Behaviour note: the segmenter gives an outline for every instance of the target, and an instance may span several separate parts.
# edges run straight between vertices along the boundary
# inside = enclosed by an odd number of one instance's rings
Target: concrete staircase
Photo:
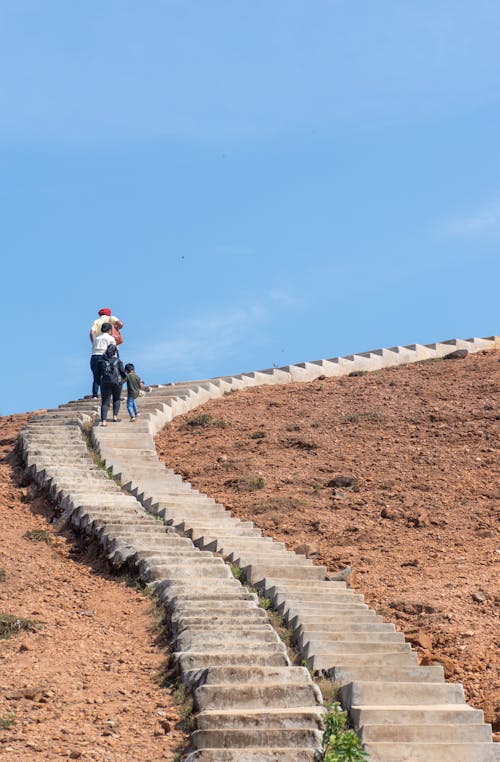
[[[327,675],[342,684],[342,699],[373,762],[402,762],[409,760],[432,762],[492,762],[500,759],[500,747],[491,742],[491,729],[483,723],[482,713],[466,705],[461,686],[445,684],[441,666],[418,667],[416,655],[392,625],[383,622],[345,583],[326,580],[326,569],[284,548],[283,544],[264,537],[251,522],[235,519],[223,506],[195,490],[157,460],[152,436],[173,418],[233,389],[351,373],[441,357],[459,348],[474,351],[500,346],[498,337],[394,348],[218,379],[155,387],[141,402],[144,419],[132,427],[126,422],[92,430],[92,441],[115,482],[89,460],[81,430],[98,410],[94,400],[72,402],[33,420],[20,437],[27,464],[35,480],[48,490],[74,525],[97,539],[114,565],[134,564],[143,580],[153,583],[171,617],[176,662],[183,681],[193,692],[197,715],[190,760],[305,760],[317,758],[320,745],[321,709],[307,670],[289,665],[285,650],[256,599],[235,580],[223,560],[242,568],[248,581],[268,597],[293,632],[301,656],[313,671]]]
[[[305,668],[291,666],[285,648],[270,623],[255,594],[247,591],[233,576],[221,558],[198,549],[192,542],[147,513],[133,496],[127,495],[107,473],[90,459],[82,429],[95,411],[95,403],[81,403],[36,417],[21,433],[20,444],[30,475],[62,509],[64,518],[78,530],[96,541],[112,564],[135,568],[141,579],[152,584],[171,621],[172,661],[186,687],[193,692],[195,728],[191,738],[193,760],[318,760],[321,742],[322,713],[321,695]],[[182,489],[180,477],[171,480]]]

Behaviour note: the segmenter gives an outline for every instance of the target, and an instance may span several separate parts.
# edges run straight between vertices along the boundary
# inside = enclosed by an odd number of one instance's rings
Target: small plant
[[[224,484],[229,487],[235,488],[239,491],[253,491],[263,489],[265,485],[265,481],[263,477],[249,477],[239,477],[227,480]]]
[[[269,610],[271,606],[271,602],[269,598],[265,597],[261,597],[259,603],[261,607],[265,610]]]
[[[317,679],[316,682],[321,691],[323,697],[323,701],[326,706],[331,706],[335,702],[339,701],[340,697],[341,683],[325,677]]]
[[[10,728],[15,722],[15,716],[13,712],[9,712],[4,715],[0,715],[0,730],[5,730]]]
[[[194,719],[193,710],[194,704],[193,699],[186,688],[183,684],[180,683],[172,695],[175,702],[180,705],[180,710],[182,718],[181,723],[182,729],[189,733],[191,733],[194,729]]]
[[[238,581],[243,582],[245,581],[245,577],[244,570],[240,567],[236,565],[230,564],[230,568],[233,575]]]
[[[34,621],[10,614],[0,614],[0,639],[7,639],[22,631],[34,632],[38,628]]]
[[[221,419],[214,419],[210,414],[206,413],[202,413],[188,419],[182,428],[207,428],[211,426],[219,428],[225,428],[229,425],[225,420]]]
[[[52,540],[50,533],[46,530],[33,529],[28,531],[22,536],[25,538],[32,541],[44,542],[47,544],[51,544]]]
[[[317,421],[313,421],[312,423],[311,421],[311,427],[317,429],[315,428],[319,428],[319,423]]]
[[[206,427],[210,425],[212,421],[212,416],[208,414],[204,413],[205,414],[199,414],[190,418],[186,420],[186,425],[192,427]]]
[[[368,371],[358,370],[354,371],[353,371],[347,375],[350,377],[359,377],[364,376],[368,374]]]
[[[6,571],[4,568],[0,568],[0,583],[5,581],[6,579]]]
[[[251,439],[258,440],[262,439],[266,437],[266,432],[261,430],[260,430],[253,432],[250,436]]]
[[[339,702],[335,702],[327,707],[327,713],[324,719],[323,748],[323,758],[324,762],[363,762],[368,759],[367,753],[362,750],[361,742],[359,738],[353,730],[347,730],[347,712],[342,710]]]

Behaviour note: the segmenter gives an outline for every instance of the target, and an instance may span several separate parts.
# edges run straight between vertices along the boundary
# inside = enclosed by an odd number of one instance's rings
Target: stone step
[[[197,670],[229,665],[242,666],[284,666],[288,664],[288,658],[284,648],[266,646],[258,651],[244,651],[238,650],[232,651],[226,648],[221,650],[204,650],[180,652],[174,652],[173,657],[174,661],[178,663],[182,673]]]
[[[219,527],[207,526],[207,523],[190,521],[188,526],[186,521],[175,525],[178,531],[182,532],[191,538],[194,542],[201,537],[209,535],[210,536],[219,533]],[[230,525],[230,532],[232,536],[237,536],[256,537],[261,535],[261,530],[253,526],[239,525]],[[220,534],[229,533],[228,527],[224,524],[221,528]]]
[[[270,625],[261,625],[257,624],[252,629],[248,629],[232,632],[226,632],[222,635],[220,631],[214,630],[207,631],[203,629],[199,630],[187,630],[183,631],[176,636],[175,641],[178,650],[198,649],[199,646],[210,648],[219,646],[232,648],[233,643],[236,648],[239,644],[243,650],[254,646],[257,648],[261,645],[268,643],[275,643],[280,642],[276,633]]]
[[[337,657],[342,656],[347,654],[366,653],[374,654],[387,653],[411,653],[411,646],[404,642],[374,642],[370,640],[364,641],[332,642],[312,641],[312,640],[307,643],[302,652],[306,659],[315,655],[326,654]]]
[[[308,632],[295,640],[296,645],[300,652],[309,656],[311,647],[318,652],[325,651],[329,651],[330,645],[343,644],[356,644],[360,643],[369,644],[385,644],[388,646],[405,643],[404,634],[396,632],[374,632],[370,631],[356,632],[351,632],[347,631],[334,633],[330,632]]]
[[[373,625],[387,625],[394,628],[392,624],[383,622],[382,617],[375,615],[374,612],[367,608],[360,611],[344,608],[343,612],[333,615],[327,615],[323,616],[314,614],[303,614],[292,619],[294,632],[298,632],[301,628],[311,630],[326,628],[330,625],[333,631],[345,627],[364,625],[368,626]]]
[[[265,708],[256,710],[248,709],[239,712],[233,709],[225,710],[205,710],[196,716],[196,726],[198,730],[237,729],[282,729],[313,728],[322,731],[322,719],[324,715],[324,709],[320,706],[308,708],[281,708],[277,709]]]
[[[326,567],[320,566],[292,565],[281,565],[271,563],[266,566],[256,566],[252,565],[246,566],[243,570],[246,578],[250,584],[257,586],[268,576],[272,576],[275,578],[281,577],[289,579],[297,578],[313,580],[323,580],[326,573]]]
[[[191,615],[185,616],[180,616],[175,621],[175,631],[180,632],[186,629],[199,628],[203,627],[205,631],[209,628],[218,629],[225,629],[235,627],[240,623],[244,625],[249,625],[254,624],[260,621],[268,621],[264,611],[261,609],[249,609],[246,613],[240,610],[229,613],[216,615],[210,614],[195,616]],[[263,612],[261,616],[259,612]]]
[[[325,634],[336,640],[364,634],[368,635],[371,633],[380,635],[385,634],[397,634],[393,624],[380,622],[375,622],[368,620],[364,622],[340,622],[337,620],[329,620],[333,623],[328,627],[329,622],[326,618],[319,622],[308,622],[307,624],[301,623],[293,632],[298,643],[302,641],[307,642],[311,637],[324,639]]]
[[[382,742],[365,744],[364,749],[368,753],[370,762],[500,762],[500,745],[491,743],[455,743],[451,740],[441,743],[386,743]]]
[[[469,742],[482,743],[491,743],[491,726],[484,723],[465,723],[452,725],[448,724],[404,725],[369,725],[363,727],[358,731],[363,743],[381,742],[400,743],[414,743],[418,742],[422,744],[445,743],[452,737],[454,743],[465,743]]]
[[[195,689],[194,694],[195,706],[199,711],[225,709],[258,709],[263,707],[272,708],[308,707],[319,704],[317,694],[312,683],[305,685],[301,683],[294,684],[290,683],[285,684],[279,683],[266,682],[259,685],[239,684],[203,685]]]
[[[352,683],[342,688],[342,701],[347,706],[364,706],[405,705],[412,706],[430,704],[465,704],[463,686],[460,684],[441,683],[435,684],[411,682],[407,683],[399,682],[366,682],[362,681]]]
[[[244,750],[240,749],[230,749],[218,748],[198,750],[193,752],[186,757],[185,762],[304,762],[318,762],[321,758],[320,753],[317,749],[311,748],[300,748],[300,749],[288,747],[270,748],[254,748],[246,747]]]
[[[418,658],[416,652],[410,651],[372,652],[374,651],[356,652],[351,651],[344,653],[313,653],[309,656],[301,655],[309,668],[315,672],[330,674],[336,665],[350,665],[360,667],[374,665],[386,665],[384,664],[407,666],[414,666],[418,664]]]
[[[228,569],[226,574],[225,570],[218,565],[185,565],[176,564],[174,565],[164,565],[152,566],[144,569],[141,573],[142,578],[147,582],[151,582],[158,579],[181,579],[192,576],[195,577],[201,573],[206,577],[214,578],[222,578],[231,572]]]
[[[353,724],[356,729],[364,726],[385,724],[390,725],[401,725],[432,724],[457,724],[470,723],[477,724],[483,722],[483,711],[471,708],[468,704],[430,704],[423,706],[398,705],[391,706],[387,705],[371,706],[350,706],[350,714]]]
[[[441,665],[422,666],[418,665],[402,666],[386,664],[382,657],[380,665],[368,664],[359,666],[351,665],[339,665],[333,668],[328,675],[331,680],[342,685],[361,680],[371,681],[408,682],[426,682],[435,683],[444,682],[444,671]]]
[[[189,676],[190,683],[197,686],[216,684],[255,684],[260,685],[265,682],[272,682],[284,684],[294,684],[311,685],[311,679],[308,671],[303,667],[288,667],[230,666],[228,667],[215,667],[203,670],[196,670],[185,673],[184,677]]]
[[[224,729],[224,733],[219,730],[196,730],[191,736],[191,744],[196,748],[211,748],[218,749],[225,746],[232,749],[254,747],[285,747],[318,749],[321,743],[322,733],[316,729],[308,728],[264,729],[243,729]],[[239,759],[244,760],[243,755]]]

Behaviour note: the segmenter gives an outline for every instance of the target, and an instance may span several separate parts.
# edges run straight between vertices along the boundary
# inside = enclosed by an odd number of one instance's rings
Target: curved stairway
[[[96,538],[114,565],[134,564],[142,579],[152,583],[171,616],[176,662],[185,684],[193,691],[197,715],[190,760],[305,760],[318,758],[321,735],[320,697],[305,669],[290,666],[283,646],[254,597],[233,578],[225,561],[243,568],[247,580],[262,591],[292,629],[302,657],[313,671],[326,674],[342,684],[343,701],[373,762],[492,762],[500,759],[499,746],[491,742],[491,729],[483,723],[482,713],[465,704],[462,686],[445,683],[440,666],[419,667],[415,653],[391,624],[384,623],[345,583],[326,580],[326,569],[284,548],[283,544],[264,538],[251,522],[234,519],[224,507],[197,491],[158,461],[152,436],[174,417],[232,389],[349,373],[439,357],[461,348],[475,351],[500,345],[497,337],[454,341],[425,346],[399,347],[219,379],[155,387],[140,403],[145,418],[131,429],[129,422],[92,430],[93,443],[114,480],[90,461],[81,432],[98,410],[94,400],[75,401],[34,419],[19,437],[27,464],[36,482],[48,489],[73,525]]]

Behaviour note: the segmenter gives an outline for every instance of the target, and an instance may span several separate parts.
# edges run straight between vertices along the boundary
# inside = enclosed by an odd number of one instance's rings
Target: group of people
[[[137,405],[137,399],[144,387],[144,383],[137,374],[133,364],[129,363],[124,366],[119,356],[118,346],[122,343],[121,329],[124,325],[120,319],[112,315],[110,308],[103,308],[98,313],[99,317],[94,321],[90,329],[90,339],[92,343],[92,351],[90,365],[93,374],[92,395],[93,399],[98,399],[99,386],[101,390],[101,426],[106,426],[109,407],[112,401],[112,422],[119,422],[118,414],[120,408],[122,387],[125,381],[127,386],[127,409],[132,423],[140,414]]]

